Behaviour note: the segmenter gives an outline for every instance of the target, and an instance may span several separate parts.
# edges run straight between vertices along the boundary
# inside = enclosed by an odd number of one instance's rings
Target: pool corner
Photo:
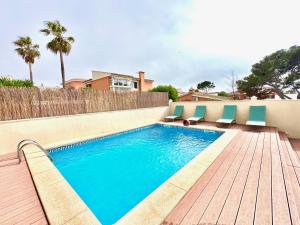
[[[101,224],[90,210],[51,162],[47,156],[39,149],[35,147],[26,147],[24,150],[24,154],[37,191],[48,220],[50,224],[78,224],[101,225]]]

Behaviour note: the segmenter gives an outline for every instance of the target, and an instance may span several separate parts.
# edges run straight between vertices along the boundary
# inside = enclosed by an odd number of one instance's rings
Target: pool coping
[[[126,214],[121,219],[114,224],[118,225],[157,225],[162,224],[163,221],[171,211],[205,171],[237,134],[239,131],[235,129],[225,129],[200,125],[192,125],[192,129],[198,129],[224,132],[222,135],[207,147],[194,158],[162,184]],[[176,123],[169,123],[161,122],[158,124],[165,124],[173,126],[183,127],[183,125]]]
[[[116,224],[121,225],[147,224],[152,225],[161,224],[163,220],[198,179],[217,157],[238,132],[238,130],[232,129],[225,129],[214,127],[195,125],[192,129],[199,129],[225,132],[222,135],[207,147],[194,158],[162,184],[120,219]],[[32,146],[24,148],[24,154],[39,196],[48,220],[50,224],[101,224],[92,212],[67,181],[63,177],[55,166],[41,150]],[[47,150],[86,141],[108,136],[137,129],[139,128],[123,130],[122,132],[112,132],[97,136],[81,138],[67,143],[56,143],[46,146]],[[182,127],[179,123],[171,123],[159,122],[158,124]]]

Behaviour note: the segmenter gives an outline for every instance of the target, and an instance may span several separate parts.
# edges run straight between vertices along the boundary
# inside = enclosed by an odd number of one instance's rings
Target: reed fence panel
[[[0,87],[0,121],[33,118],[69,115],[88,113],[133,109],[166,106],[168,105],[168,94],[160,92],[115,92],[107,91],[85,90],[59,89],[20,88]]]

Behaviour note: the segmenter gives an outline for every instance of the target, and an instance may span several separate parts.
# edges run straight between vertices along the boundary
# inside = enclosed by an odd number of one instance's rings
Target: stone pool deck
[[[224,225],[239,224],[245,225],[250,224],[276,224],[280,225],[291,224],[300,224],[300,153],[294,150],[300,150],[300,141],[293,139],[289,140],[286,135],[273,128],[250,129],[246,126],[234,125],[229,128],[238,130],[237,134],[212,163],[197,180],[195,184],[186,192],[175,207],[161,220],[161,224],[168,225],[189,224],[194,225],[199,224],[203,225],[214,224]],[[48,223],[25,160],[19,165],[4,166],[0,167],[0,224],[44,224]],[[144,224],[158,224],[151,219],[151,215],[155,217],[161,213],[154,208],[145,217]],[[216,124],[202,122],[198,127],[207,127],[214,129]],[[163,205],[165,202],[153,202],[153,205]],[[4,157],[0,158],[0,165],[4,165]],[[180,126],[180,123],[173,123]]]

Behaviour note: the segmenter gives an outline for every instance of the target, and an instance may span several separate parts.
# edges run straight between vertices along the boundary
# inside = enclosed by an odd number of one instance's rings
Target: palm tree
[[[15,50],[24,60],[29,66],[30,78],[31,82],[33,82],[32,65],[33,64],[34,64],[36,58],[40,57],[39,46],[40,45],[34,44],[33,45],[31,38],[27,36],[28,37],[19,37],[18,40],[14,41],[13,44],[17,47]]]
[[[63,88],[65,88],[65,71],[64,67],[63,54],[64,54],[68,55],[70,52],[72,47],[72,43],[74,43],[74,38],[72,37],[66,37],[62,35],[67,32],[67,29],[63,26],[61,25],[59,21],[46,21],[45,24],[45,28],[40,30],[40,32],[44,33],[46,36],[51,35],[55,36],[54,37],[47,45],[47,49],[48,49],[57,55],[58,52],[60,57],[61,71]]]

